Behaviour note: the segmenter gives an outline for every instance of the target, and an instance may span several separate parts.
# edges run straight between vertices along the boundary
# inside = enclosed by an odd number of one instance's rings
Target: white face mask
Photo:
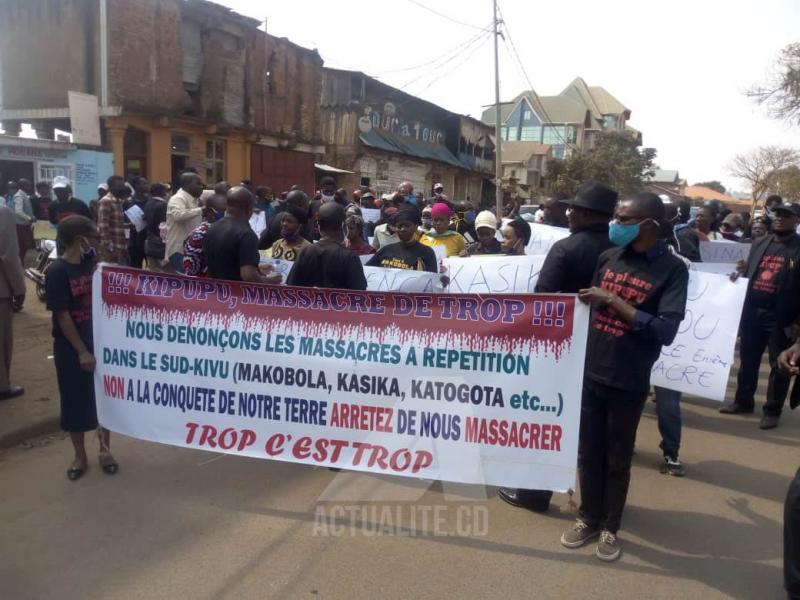
[[[335,196],[334,195],[330,195],[322,194],[321,199],[322,197],[323,202],[330,202],[335,200]]]

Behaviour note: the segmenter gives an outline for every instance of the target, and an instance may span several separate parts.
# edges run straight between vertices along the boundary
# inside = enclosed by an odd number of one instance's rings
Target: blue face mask
[[[609,239],[613,245],[624,247],[627,246],[639,236],[640,230],[640,224],[638,223],[624,225],[612,220],[609,224]]]

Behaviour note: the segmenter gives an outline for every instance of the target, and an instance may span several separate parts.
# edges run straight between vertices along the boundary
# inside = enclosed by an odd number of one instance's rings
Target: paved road
[[[557,543],[570,518],[556,509],[547,517],[507,507],[487,489],[382,478],[253,459],[237,458],[118,438],[115,452],[123,467],[118,475],[110,478],[95,467],[79,482],[69,483],[63,474],[70,460],[69,440],[53,438],[29,449],[19,448],[0,453],[0,596],[5,599],[272,598],[568,598],[781,598],[781,532],[783,496],[798,462],[798,416],[788,415],[779,429],[765,434],[757,429],[757,417],[722,417],[712,403],[686,402],[685,459],[690,475],[680,480],[658,474],[657,432],[650,404],[642,421],[634,466],[633,485],[621,535],[625,553],[615,565],[600,564],[589,547],[570,552]],[[565,505],[567,497],[556,495],[556,504]]]

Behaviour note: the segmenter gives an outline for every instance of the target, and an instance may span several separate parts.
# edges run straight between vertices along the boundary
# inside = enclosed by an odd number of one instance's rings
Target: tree
[[[770,115],[775,118],[786,120],[795,124],[800,124],[800,43],[794,43],[786,46],[781,52],[776,62],[776,71],[771,74],[763,85],[756,85],[747,92],[748,96],[754,99],[759,104],[766,106]]]
[[[696,183],[694,185],[708,188],[718,192],[722,194],[726,194],[726,189],[724,185],[722,185],[720,181],[716,180],[711,181]]]
[[[797,163],[800,157],[795,149],[772,146],[763,146],[746,153],[735,156],[728,168],[732,175],[747,182],[751,186],[752,206],[753,212],[761,200],[765,197],[774,181],[776,176],[779,171]]]
[[[795,203],[800,201],[800,168],[796,165],[791,165],[776,172],[768,190],[768,194],[775,194],[780,195],[786,201]]]
[[[571,195],[575,193],[580,185],[591,179],[601,181],[611,186],[621,194],[635,193],[643,188],[645,178],[653,174],[656,150],[652,148],[639,148],[636,139],[626,132],[610,132],[602,132],[596,140],[595,147],[585,155],[575,154],[563,160],[555,159],[548,161],[548,172],[547,177],[552,191],[561,192]]]

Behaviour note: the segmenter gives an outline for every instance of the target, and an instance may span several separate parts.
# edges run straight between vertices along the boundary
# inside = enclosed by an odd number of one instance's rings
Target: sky
[[[800,147],[800,129],[771,119],[743,93],[766,77],[782,46],[800,40],[800,2],[794,0],[575,0],[502,0],[498,1],[510,35],[533,87],[541,95],[556,95],[578,75],[590,85],[602,85],[632,111],[630,124],[643,132],[644,145],[657,148],[659,167],[678,170],[689,183],[716,179],[734,190],[747,190],[746,185],[730,176],[726,167],[733,155],[766,144]],[[491,0],[361,0],[264,2],[260,0],[216,0],[241,13],[267,22],[268,32],[319,51],[327,66],[359,70],[454,112],[480,117],[482,107],[494,102],[493,49],[491,35],[446,56],[492,22]],[[529,87],[502,39],[500,45],[501,100],[509,100]],[[458,24],[422,8],[421,4],[467,25]],[[444,54],[443,60],[415,69],[408,69],[434,61]]]

